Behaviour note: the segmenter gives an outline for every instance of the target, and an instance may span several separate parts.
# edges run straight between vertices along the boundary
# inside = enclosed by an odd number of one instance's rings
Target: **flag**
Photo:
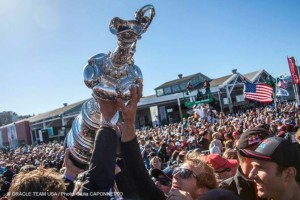
[[[271,102],[273,101],[272,96],[273,92],[273,88],[270,86],[266,84],[259,84],[245,83],[244,86],[244,95],[245,99],[247,99],[264,103]]]
[[[285,89],[281,88],[277,88],[277,91],[276,96],[289,96],[289,92]]]
[[[287,57],[289,67],[291,75],[292,83],[293,84],[298,84],[300,83],[299,76],[297,68],[294,57]]]
[[[278,79],[277,84],[277,86],[278,88],[287,89],[288,84],[287,81],[286,81],[282,79]]]

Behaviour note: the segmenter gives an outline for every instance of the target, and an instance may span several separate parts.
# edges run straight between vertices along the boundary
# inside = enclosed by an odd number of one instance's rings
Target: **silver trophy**
[[[147,5],[139,9],[135,14],[135,20],[123,20],[117,17],[112,19],[109,26],[111,33],[117,36],[117,47],[114,52],[106,54],[102,53],[93,56],[88,60],[88,64],[84,67],[83,71],[84,81],[87,87],[93,89],[93,99],[89,100],[83,104],[80,114],[76,117],[66,138],[66,146],[70,149],[71,157],[70,157],[78,167],[85,168],[88,166],[93,150],[95,135],[99,127],[101,112],[100,114],[99,100],[111,101],[115,101],[117,96],[126,101],[131,99],[130,90],[131,85],[138,86],[138,82],[143,80],[142,73],[139,67],[134,65],[133,54],[134,56],[137,41],[150,25],[155,15],[155,11],[153,5]],[[115,125],[119,117],[118,111],[110,122]]]

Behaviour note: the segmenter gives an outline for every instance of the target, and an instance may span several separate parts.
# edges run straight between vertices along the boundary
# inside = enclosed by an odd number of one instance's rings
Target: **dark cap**
[[[296,146],[294,145],[289,141],[283,138],[277,137],[266,138],[253,152],[253,150],[241,149],[240,152],[243,156],[257,159],[262,160],[271,161],[284,166],[288,167],[292,166],[296,168],[297,169],[297,173],[300,173],[300,153]]]
[[[240,198],[236,196],[233,192],[227,190],[221,189],[213,189],[206,192],[198,199],[201,200],[214,200],[218,199],[227,200],[240,200]]]
[[[153,157],[157,155],[155,152],[150,152],[148,155],[148,157]]]
[[[269,132],[266,129],[258,127],[254,127],[249,129],[243,133],[241,135],[238,141],[237,149],[249,149],[254,148],[263,140],[269,136]]]
[[[163,175],[166,179],[171,180],[172,180],[173,176],[172,174],[172,170],[168,168],[164,169],[165,170],[161,170],[159,169],[155,168],[151,170],[150,173],[152,177],[156,178],[160,175]]]

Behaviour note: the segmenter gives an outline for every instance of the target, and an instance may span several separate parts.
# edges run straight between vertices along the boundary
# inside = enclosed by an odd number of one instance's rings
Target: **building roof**
[[[265,70],[258,70],[260,71],[249,72],[251,73],[243,74],[244,78],[245,77],[252,82],[257,78],[259,74],[260,74]]]
[[[155,89],[155,90],[158,89],[162,88],[176,84],[180,84],[180,83],[189,81],[195,77],[200,75],[201,76],[205,79],[210,80],[211,80],[210,78],[206,76],[201,73],[198,73],[194,74],[180,78],[166,82],[165,83],[161,85],[156,88]]]
[[[82,106],[82,104],[87,100],[82,100],[84,101],[81,101],[65,106],[48,112],[39,114],[35,116],[31,117],[28,119],[31,123],[34,122],[36,122],[45,119],[56,117],[63,114],[67,113],[74,109]]]
[[[215,87],[221,85],[233,76],[235,74],[231,74],[226,76],[225,76],[214,79],[210,82],[210,87]]]

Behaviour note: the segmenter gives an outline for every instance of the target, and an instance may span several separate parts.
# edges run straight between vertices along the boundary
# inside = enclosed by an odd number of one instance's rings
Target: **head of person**
[[[217,175],[218,181],[221,181],[231,177],[234,176],[235,173],[238,166],[238,161],[234,159],[227,159],[223,157],[218,154],[211,154],[204,157],[204,161],[208,164],[213,167],[214,170]]]
[[[201,195],[209,190],[213,189],[217,187],[217,183],[214,171],[212,168],[200,159],[192,159],[186,158],[184,162],[181,166],[174,169],[173,172],[172,189],[175,189],[184,191],[189,193],[193,199],[198,199]]]
[[[29,172],[20,172],[13,180],[9,190],[8,197],[6,197],[10,200],[36,200],[41,198],[41,196],[35,196],[33,192],[39,192],[37,193],[48,192],[45,196],[42,197],[45,200],[65,200],[65,197],[61,196],[64,191],[65,193],[66,187],[64,181],[60,174],[56,173],[53,169],[48,169],[40,168]],[[26,196],[12,195],[19,192],[23,192],[26,194],[31,194],[30,196]]]
[[[296,146],[292,145],[292,143],[284,138],[276,137],[266,138],[255,150],[248,150],[244,149],[240,150],[240,153],[247,157],[251,158],[252,168],[249,175],[249,178],[253,179],[256,184],[257,189],[259,197],[265,198],[282,199],[295,199],[295,197],[288,196],[295,194],[295,191],[299,197],[300,192],[299,188],[300,178],[300,153]]]
[[[172,184],[172,177],[173,179],[172,170],[168,168],[167,168],[164,170],[156,169],[158,168],[153,168],[150,172],[150,173],[153,178],[154,184],[155,182],[156,187],[163,191],[166,194],[168,194],[171,188]]]
[[[237,150],[244,149],[254,150],[263,140],[269,136],[269,132],[266,129],[258,127],[254,127],[249,129],[243,133],[242,134],[239,139],[238,142],[237,147],[236,145]],[[238,150],[238,158],[239,164],[244,175],[248,178],[250,172],[252,168],[251,161],[249,158],[242,156]]]
[[[162,165],[161,159],[157,156],[153,156],[155,157],[151,158],[150,163],[151,168],[154,168],[161,169],[161,165]]]

